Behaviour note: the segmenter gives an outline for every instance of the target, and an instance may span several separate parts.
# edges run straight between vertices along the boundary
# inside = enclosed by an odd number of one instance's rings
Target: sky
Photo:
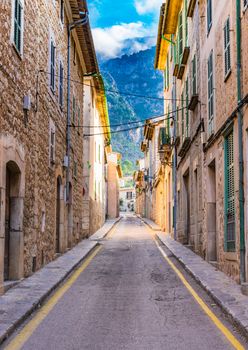
[[[119,57],[125,53],[130,54],[155,46],[159,13],[162,0],[88,0],[89,13],[96,51],[101,58],[107,60],[113,58]]]

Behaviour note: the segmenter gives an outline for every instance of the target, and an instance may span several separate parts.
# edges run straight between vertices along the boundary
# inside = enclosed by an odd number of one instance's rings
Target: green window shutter
[[[226,22],[225,21],[224,32],[224,53],[225,71],[225,77],[230,72],[231,66],[231,54],[230,49],[231,51],[230,42],[230,20],[229,16]]]
[[[22,41],[22,11],[23,9],[20,0],[15,0],[14,20],[14,42],[15,46],[19,53],[20,51],[21,53],[21,48],[22,44],[21,39]]]
[[[167,90],[169,87],[169,82],[170,84],[169,77],[169,54],[167,54],[167,62],[166,60],[167,69],[166,67],[167,73],[167,80],[166,84],[167,86]]]
[[[212,0],[207,0],[207,32],[209,33],[210,30],[212,25]]]
[[[179,39],[178,44],[178,48],[179,62],[178,61],[179,65],[181,62],[183,51],[183,17],[182,12],[180,12],[179,16],[179,20],[178,37]]]
[[[224,148],[225,154],[225,164],[224,162],[225,170],[225,194],[224,192],[225,198],[225,224],[224,222],[225,230],[225,251],[235,251],[236,246],[235,241],[235,197],[234,174],[234,160],[233,137],[233,130],[225,138]]]
[[[188,24],[187,15],[188,5],[188,1],[186,0],[184,0],[184,23],[185,35],[185,39],[184,46],[188,46]]]
[[[182,93],[181,98],[181,128],[182,140],[184,140],[185,136],[185,127],[184,122],[185,124],[184,115],[184,108],[183,110],[184,104],[184,93]]]
[[[213,52],[212,50],[208,59],[208,120],[209,130],[209,134],[211,134],[213,133],[214,121],[214,97],[213,78]]]
[[[196,95],[197,93],[197,75],[196,71],[197,73],[196,64],[196,55],[194,55],[192,62],[192,95]]]
[[[186,137],[189,137],[189,111],[187,107],[188,107],[189,101],[189,90],[188,77],[186,80],[186,93],[185,91],[186,97],[185,95],[186,103]]]

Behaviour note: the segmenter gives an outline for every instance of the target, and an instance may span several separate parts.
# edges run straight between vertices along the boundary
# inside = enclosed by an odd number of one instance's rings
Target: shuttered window
[[[51,40],[50,47],[50,86],[53,92],[55,91],[55,46],[53,40]]]
[[[187,107],[189,103],[189,88],[188,77],[186,80],[185,92],[186,106],[186,137],[189,137],[189,111]]]
[[[181,99],[181,128],[182,140],[184,140],[185,136],[185,127],[184,122],[185,124],[184,115],[184,107],[183,109],[184,103],[184,95],[182,92]]]
[[[20,0],[15,0],[14,19],[14,44],[19,53],[21,53],[22,45],[22,33],[23,27],[22,18],[22,14],[23,8]]]
[[[192,61],[192,95],[197,95],[197,75],[196,58],[196,54],[195,54]]]
[[[230,44],[230,19],[229,17],[225,23],[224,30],[224,54],[225,76],[227,76],[231,69],[231,54],[230,49],[231,51]]]
[[[209,131],[209,135],[213,133],[214,125],[214,97],[213,78],[213,52],[212,50],[208,59],[208,121]]]
[[[179,16],[179,20],[178,37],[178,45],[179,61],[179,65],[181,62],[183,51],[183,17],[182,12],[180,12]]]
[[[60,61],[59,74],[59,104],[62,109],[63,105],[63,101],[64,87],[63,83],[64,85],[64,69],[62,64]]]
[[[188,46],[188,24],[187,17],[188,5],[188,1],[186,0],[184,0],[184,20],[185,24],[184,22],[185,34],[185,46]]]
[[[208,34],[210,30],[212,25],[212,0],[207,0],[207,28]]]
[[[225,138],[225,147],[224,145],[225,153],[225,165],[224,163],[225,169],[225,247],[226,251],[235,251],[235,197],[234,174],[234,160],[233,137],[233,130]]]

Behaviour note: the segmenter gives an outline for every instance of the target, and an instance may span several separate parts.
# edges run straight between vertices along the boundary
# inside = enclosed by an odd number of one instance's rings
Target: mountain
[[[122,164],[125,175],[132,173],[135,168],[136,160],[143,156],[140,150],[140,144],[143,134],[143,128],[136,128],[141,125],[132,122],[139,120],[143,121],[150,117],[163,114],[163,101],[161,97],[163,89],[163,78],[162,74],[154,69],[155,48],[151,48],[131,55],[124,55],[119,58],[113,59],[100,63],[102,74],[104,78],[109,110],[110,121],[112,133],[112,144],[114,149],[122,154]],[[134,128],[128,131],[115,133],[115,131],[123,130]]]

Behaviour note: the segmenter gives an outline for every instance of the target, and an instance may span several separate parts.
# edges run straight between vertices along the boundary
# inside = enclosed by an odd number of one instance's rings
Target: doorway
[[[56,197],[56,234],[55,249],[56,253],[60,253],[61,249],[60,248],[61,232],[60,228],[61,220],[61,189],[62,181],[60,176],[57,177]]]
[[[217,261],[217,232],[216,217],[217,219],[216,210],[216,168],[215,161],[214,159],[208,167],[208,184],[207,197],[208,195],[207,202],[207,235],[208,233],[207,242],[207,257],[208,261]]]
[[[4,280],[16,280],[22,277],[23,271],[23,234],[22,230],[23,212],[23,199],[20,195],[21,172],[20,172],[19,168],[15,162],[9,161],[6,166],[5,197],[5,229],[4,252]]]
[[[190,240],[190,193],[189,189],[190,185],[189,172],[188,170],[187,173],[183,176],[184,182],[185,203],[184,212],[184,244],[188,245]]]

